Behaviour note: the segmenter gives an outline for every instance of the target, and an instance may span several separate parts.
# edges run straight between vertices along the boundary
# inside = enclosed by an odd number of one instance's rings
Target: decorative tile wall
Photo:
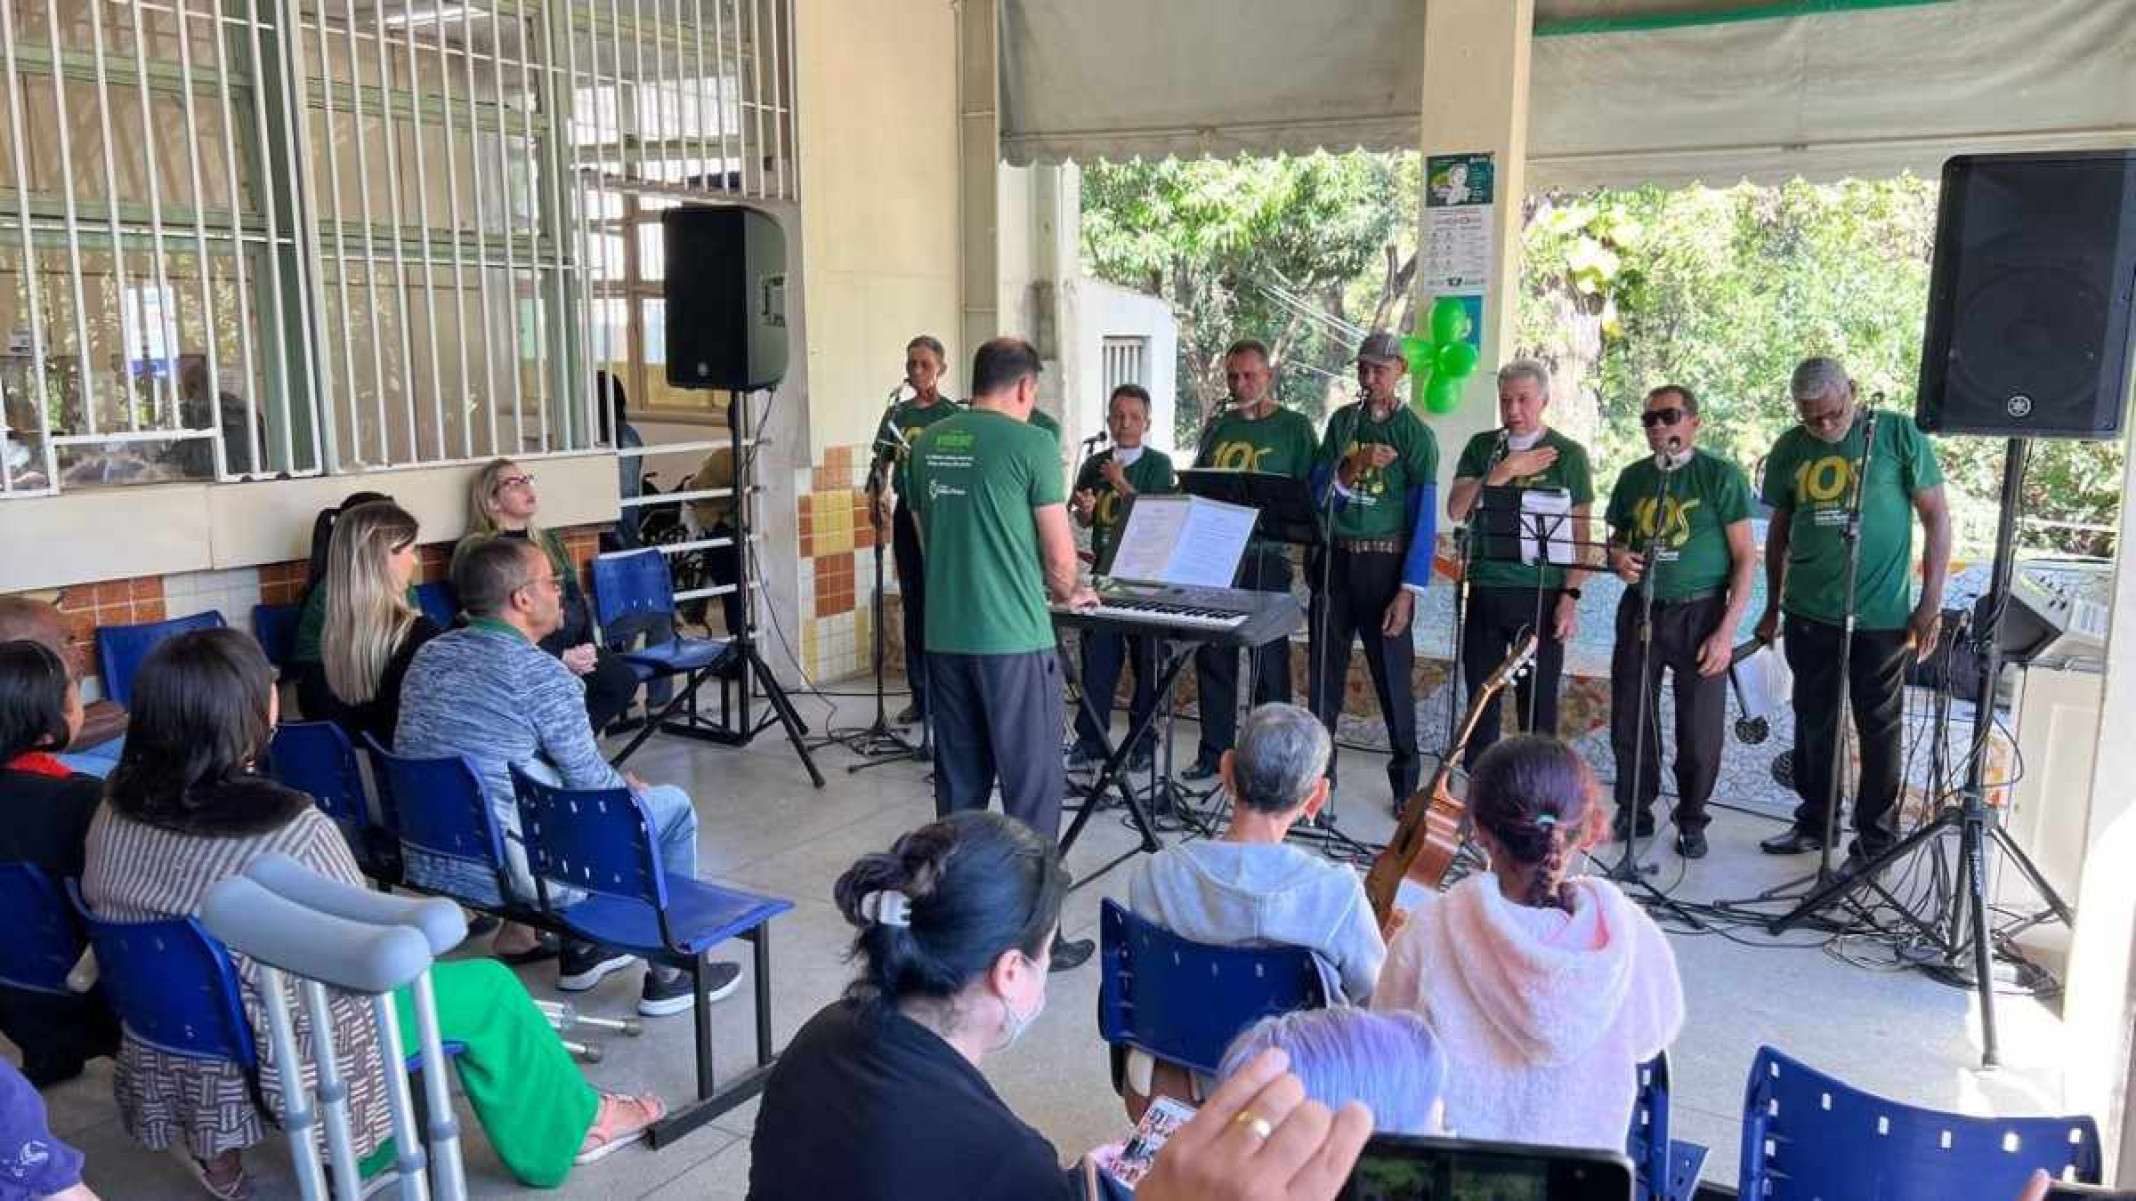
[[[803,667],[814,680],[833,680],[871,671],[872,631],[869,612],[873,585],[873,535],[861,473],[867,455],[867,444],[828,447],[822,462],[798,473],[796,493],[800,560],[800,654]],[[885,590],[895,589],[894,569],[886,562]]]

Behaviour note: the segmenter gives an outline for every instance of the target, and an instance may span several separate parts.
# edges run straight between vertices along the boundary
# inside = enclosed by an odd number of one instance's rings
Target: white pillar
[[[1471,435],[1498,425],[1493,374],[1512,351],[1520,265],[1519,253],[1534,0],[1425,0],[1420,154],[1487,153],[1493,155],[1495,195],[1492,256],[1484,306],[1480,359],[1457,412],[1429,419],[1441,448],[1441,496],[1445,495],[1459,451]],[[1420,263],[1418,313],[1427,313],[1430,300]]]

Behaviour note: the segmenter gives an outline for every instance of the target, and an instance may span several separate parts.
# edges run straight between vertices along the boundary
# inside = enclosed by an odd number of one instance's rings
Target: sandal
[[[493,952],[492,958],[509,966],[519,967],[558,958],[561,952],[561,943],[558,937],[549,933],[539,933],[533,945],[520,950],[508,952]]]
[[[245,1173],[241,1159],[233,1157],[234,1173],[229,1179],[219,1182],[211,1176],[211,1163],[193,1156],[185,1147],[175,1145],[168,1149],[185,1167],[198,1185],[218,1201],[250,1201],[254,1194],[249,1176]]]
[[[652,1125],[666,1115],[666,1105],[657,1096],[602,1093],[594,1125],[589,1129],[573,1162],[576,1166],[595,1163],[617,1150],[643,1138]]]

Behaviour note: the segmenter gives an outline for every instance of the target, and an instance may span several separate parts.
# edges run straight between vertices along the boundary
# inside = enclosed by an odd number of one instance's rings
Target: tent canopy
[[[1707,183],[1934,173],[1951,153],[2136,144],[2136,0],[1803,0],[1795,4],[1731,0],[1538,0],[1531,70],[1529,187]],[[1424,3],[1417,0],[1001,0],[1002,152],[1011,163],[1415,147],[1419,131]]]

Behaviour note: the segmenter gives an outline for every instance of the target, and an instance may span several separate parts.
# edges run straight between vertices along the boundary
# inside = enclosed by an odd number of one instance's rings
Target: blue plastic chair
[[[141,663],[157,644],[178,634],[199,629],[224,628],[226,623],[220,611],[210,611],[162,621],[129,625],[99,627],[95,633],[105,696],[123,707],[130,705],[132,680]]]
[[[303,608],[300,604],[258,604],[253,607],[252,616],[254,635],[271,663],[278,669],[284,668],[292,657]]]
[[[450,897],[470,907],[521,922],[554,928],[513,898],[504,836],[488,803],[474,767],[462,756],[422,759],[394,755],[366,735],[385,824],[398,838],[404,886]]]
[[[1099,1034],[1109,1045],[1133,1049],[1204,1075],[1214,1075],[1230,1042],[1247,1026],[1269,1015],[1325,1006],[1329,1001],[1312,951],[1297,947],[1223,947],[1193,942],[1135,915],[1110,898],[1101,904],[1100,925],[1101,970],[1098,1016]]]
[[[328,721],[278,723],[269,751],[267,773],[287,787],[306,793],[342,830],[365,874],[385,886],[398,882],[401,872],[397,835],[373,820],[367,791],[356,752],[339,725]]]
[[[1948,1201],[1953,1198],[2015,1198],[2035,1167],[2091,1184],[2100,1180],[2101,1156],[2097,1128],[2091,1117],[1975,1118],[1903,1105],[1852,1088],[1769,1047],[1761,1047],[1752,1066],[1745,1097],[1739,1195],[1749,1201],[1810,1201],[1817,1198],[1862,1198],[1877,1201]]]
[[[59,886],[41,868],[29,863],[0,862],[0,913],[8,914],[9,936],[0,942],[0,985],[42,994],[76,996],[67,986],[66,979],[82,955],[84,940]]]
[[[144,1044],[179,1057],[234,1062],[256,1083],[257,1051],[253,1033],[243,1009],[237,976],[226,949],[190,916],[126,923],[100,918],[89,910],[72,881],[68,892],[96,954],[100,981],[128,1034]],[[263,1113],[271,1113],[255,1093],[255,1103]]]
[[[459,607],[447,582],[440,580],[415,585],[416,598],[419,609],[443,630],[454,627],[459,611]]]
[[[667,879],[659,861],[649,812],[629,789],[577,791],[551,787],[516,769],[512,770],[527,854],[542,908],[575,936],[688,970],[692,974],[698,1096],[692,1104],[671,1112],[649,1135],[656,1146],[676,1138],[761,1092],[775,1059],[771,1031],[769,921],[794,907],[790,901],[688,879]],[[703,980],[709,950],[736,936],[752,943],[757,1065],[723,1087],[715,1087],[711,1012]],[[585,892],[584,898],[565,905],[552,905],[551,889],[558,885]]]
[[[1627,1143],[1627,1154],[1635,1166],[1640,1201],[1687,1201],[1694,1196],[1708,1149],[1703,1145],[1672,1139],[1669,1097],[1670,1075],[1668,1054],[1664,1052],[1638,1068],[1638,1091]]]
[[[741,660],[730,639],[683,638],[676,630],[673,581],[665,554],[654,548],[595,556],[591,563],[595,614],[605,639],[643,682],[682,675],[684,681],[657,714],[649,714],[636,735],[613,759],[619,765],[656,731],[662,730],[724,742],[734,740],[727,727],[728,702],[725,686]],[[700,719],[695,694],[708,675],[721,678],[721,721],[714,723]],[[665,630],[670,639],[638,649],[625,649],[640,633]],[[679,708],[683,720],[673,720]]]

